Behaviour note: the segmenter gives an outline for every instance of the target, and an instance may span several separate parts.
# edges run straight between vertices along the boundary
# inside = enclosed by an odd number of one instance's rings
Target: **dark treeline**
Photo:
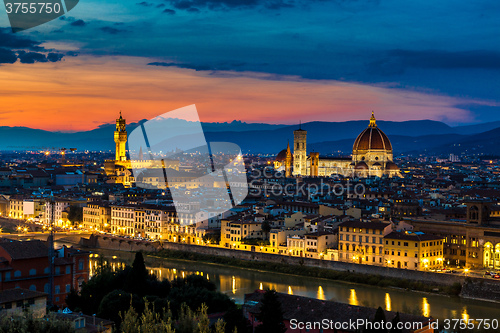
[[[118,329],[125,328],[122,324],[123,318],[127,318],[128,322],[127,327],[133,322],[133,314],[137,315],[137,324],[140,325],[141,319],[145,314],[154,318],[162,318],[161,323],[171,320],[173,329],[177,332],[184,331],[182,321],[188,317],[198,318],[200,314],[224,314],[222,319],[218,324],[217,331],[221,332],[221,324],[224,324],[224,332],[231,333],[235,331],[242,333],[247,332],[247,324],[240,309],[228,296],[217,291],[215,285],[202,276],[190,275],[184,278],[178,278],[171,281],[167,280],[160,280],[154,275],[148,273],[142,253],[138,252],[132,266],[127,266],[123,269],[114,271],[108,266],[101,263],[96,273],[88,282],[83,284],[80,292],[73,291],[67,296],[66,303],[71,310],[89,315],[94,314],[98,317],[114,321]],[[215,325],[211,326],[215,330]]]

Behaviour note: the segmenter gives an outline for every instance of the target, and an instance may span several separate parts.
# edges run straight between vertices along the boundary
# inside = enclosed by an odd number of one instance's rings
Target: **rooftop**
[[[16,289],[10,289],[2,291],[0,291],[0,304],[2,304],[10,302],[14,302],[33,298],[46,297],[47,295],[46,293],[19,288],[14,288]]]
[[[0,242],[0,248],[3,248],[13,260],[48,257],[48,249],[47,245],[43,242],[39,240],[23,241],[9,240],[5,240]]]

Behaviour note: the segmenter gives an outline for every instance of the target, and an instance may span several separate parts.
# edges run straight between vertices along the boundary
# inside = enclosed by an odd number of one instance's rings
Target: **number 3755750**
[[[13,3],[5,3],[6,7],[7,14],[15,13],[16,14],[37,14],[35,13],[43,14],[60,13],[62,9],[60,3],[46,3],[42,2],[36,3],[25,3],[19,2]]]

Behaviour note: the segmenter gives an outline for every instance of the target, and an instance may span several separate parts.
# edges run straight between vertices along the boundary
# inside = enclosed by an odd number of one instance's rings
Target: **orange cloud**
[[[127,57],[101,57],[79,56],[56,63],[47,63],[2,65],[0,73],[0,121],[3,126],[23,126],[51,130],[75,131],[92,129],[103,123],[113,122],[121,109],[128,122],[152,118],[167,111],[196,103],[201,120],[207,122],[241,120],[249,122],[294,123],[318,120],[327,121],[341,121],[368,118],[373,109],[379,119],[399,121],[411,119],[431,119],[458,122],[472,121],[471,114],[454,105],[480,102],[377,86],[328,80],[303,80],[293,77],[275,77],[265,74],[197,71],[172,67],[147,66],[151,59]]]

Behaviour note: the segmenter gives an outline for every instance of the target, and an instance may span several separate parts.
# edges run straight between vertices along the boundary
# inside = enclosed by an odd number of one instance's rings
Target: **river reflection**
[[[171,280],[178,277],[184,277],[190,274],[197,274],[216,284],[218,290],[226,294],[237,303],[242,303],[246,293],[250,293],[257,289],[274,289],[279,292],[341,302],[359,306],[381,307],[389,311],[396,311],[434,317],[439,319],[500,318],[500,312],[498,304],[423,293],[411,292],[403,290],[360,285],[329,280],[245,269],[205,263],[175,260],[167,260],[146,256],[145,261],[148,270],[159,278]],[[116,251],[100,250],[91,255],[91,275],[101,262],[108,263],[114,269],[123,268],[126,264],[131,265],[136,254]]]

